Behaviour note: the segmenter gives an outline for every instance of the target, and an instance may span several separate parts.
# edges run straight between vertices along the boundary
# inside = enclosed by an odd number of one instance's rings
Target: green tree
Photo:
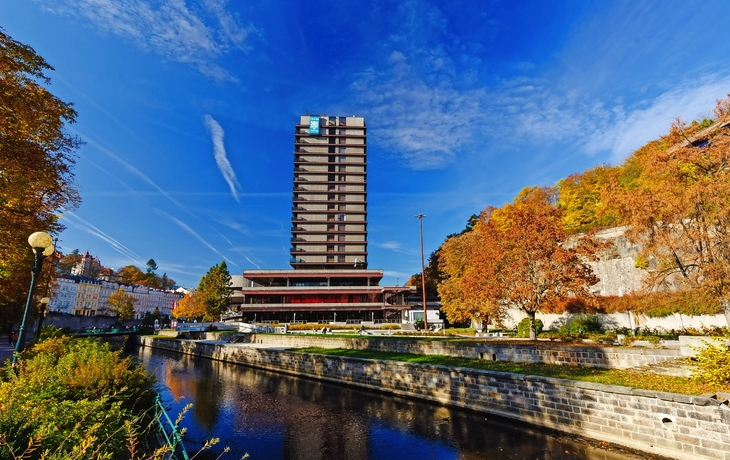
[[[33,254],[27,243],[28,236],[35,231],[45,231],[56,235],[65,228],[58,222],[63,211],[76,209],[81,201],[74,179],[75,150],[82,144],[79,139],[66,133],[65,124],[74,122],[77,115],[70,103],[63,102],[45,88],[51,81],[45,73],[54,69],[29,46],[14,40],[0,27],[0,242],[0,317],[16,320],[22,313],[30,277]]]
[[[230,286],[231,282],[231,278],[224,260],[221,263],[212,267],[201,279],[196,291],[196,295],[201,303],[205,306],[204,321],[217,321],[230,303],[231,293]]]
[[[169,278],[167,274],[163,273],[162,277],[160,279],[160,289],[165,290],[170,290],[174,288],[175,284],[175,280]]]
[[[134,318],[135,314],[134,306],[137,300],[133,295],[126,293],[121,287],[114,293],[108,296],[108,301],[109,307],[107,312],[111,313],[121,321],[129,320]]]

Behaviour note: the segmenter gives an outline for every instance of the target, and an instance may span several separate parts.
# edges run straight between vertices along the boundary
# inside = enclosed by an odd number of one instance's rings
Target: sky
[[[675,117],[691,120],[710,116],[716,100],[730,93],[730,47],[725,39],[730,8],[729,1],[619,0],[429,1],[167,0],[0,0],[0,26],[13,38],[32,47],[52,65],[50,92],[75,106],[79,117],[66,130],[86,143],[77,152],[75,178],[83,200],[80,208],[64,211],[58,247],[64,254],[75,249],[97,256],[104,266],[116,269],[132,264],[144,269],[149,258],[181,286],[192,289],[211,267],[225,260],[231,275],[247,269],[289,269],[294,129],[300,115],[364,116],[368,131],[368,268],[384,270],[383,284],[402,284],[421,269],[419,214],[423,214],[423,246],[426,259],[449,235],[463,230],[470,216],[489,206],[504,206],[526,186],[551,186],[568,175],[602,164],[619,165],[631,152],[667,131]]]

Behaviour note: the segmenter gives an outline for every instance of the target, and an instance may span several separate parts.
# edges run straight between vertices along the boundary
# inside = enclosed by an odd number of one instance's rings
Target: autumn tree
[[[599,281],[585,260],[591,253],[590,249],[582,250],[581,241],[577,239],[568,245],[561,209],[554,205],[554,193],[551,189],[533,187],[524,189],[511,204],[483,214],[482,222],[475,231],[479,236],[478,245],[473,257],[473,264],[480,267],[471,283],[477,285],[491,301],[520,308],[530,319],[530,339],[536,340],[535,317],[537,312],[556,312],[561,309],[566,298],[591,298],[590,287]]]
[[[642,245],[643,267],[647,270],[649,287],[658,291],[670,289],[707,291],[715,297],[718,307],[724,304],[726,316],[730,319],[730,94],[725,100],[718,100],[715,110],[715,123],[709,128],[701,130],[702,124],[695,123],[688,126],[680,120],[676,121],[659,146],[641,157],[641,170],[634,182],[634,187],[622,196],[626,208],[631,210],[631,238]]]
[[[203,319],[206,311],[206,306],[204,302],[202,302],[202,296],[198,296],[197,292],[194,290],[187,293],[178,303],[177,307],[171,311],[174,318],[199,319]]]
[[[126,293],[121,287],[114,293],[108,296],[108,301],[109,307],[107,311],[118,318],[121,321],[129,320],[134,318],[135,314],[134,306],[137,300],[133,295]]]
[[[142,283],[146,278],[146,274],[139,268],[133,265],[128,265],[118,270],[117,275],[117,279],[121,282],[127,284],[144,284]]]
[[[445,275],[441,268],[441,252],[443,247],[443,243],[440,247],[429,255],[426,267],[424,268],[426,292],[427,298],[439,298],[438,286],[445,280]],[[474,226],[479,222],[479,215],[473,214],[468,220],[465,228],[459,234],[451,234],[446,237],[445,241],[457,236],[462,235],[473,230]],[[416,273],[409,278],[405,285],[408,286],[415,286],[419,295],[422,288],[421,273]]]
[[[66,210],[75,209],[81,202],[72,172],[75,162],[75,151],[81,144],[78,138],[68,135],[65,130],[66,123],[73,123],[77,115],[70,103],[63,102],[45,88],[51,83],[46,73],[54,69],[29,46],[14,40],[0,28],[0,242],[0,317],[15,320],[21,315],[29,284],[33,254],[27,243],[28,235],[39,230],[57,235],[64,228],[59,222],[59,216]]]
[[[462,322],[468,320],[483,325],[488,325],[491,321],[499,325],[504,315],[504,303],[495,300],[485,285],[486,277],[491,275],[491,269],[486,265],[497,260],[482,253],[490,247],[482,244],[481,240],[484,235],[482,227],[484,223],[478,223],[475,230],[448,238],[440,248],[440,263],[444,278],[438,286],[438,290],[442,304],[442,309],[450,322]]]

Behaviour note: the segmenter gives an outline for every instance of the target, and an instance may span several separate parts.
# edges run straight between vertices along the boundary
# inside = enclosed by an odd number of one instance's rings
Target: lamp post
[[[40,306],[39,317],[36,336],[36,342],[40,336],[41,331],[43,322],[48,310],[48,305],[50,301],[50,297],[43,297],[40,301]]]
[[[424,259],[423,242],[422,219],[427,216],[420,213],[414,217],[419,219],[420,242],[421,264],[422,270],[421,274],[422,282],[422,298],[424,313],[424,330],[428,330],[427,315],[426,293],[425,286],[425,272]]]
[[[35,254],[34,261],[31,273],[31,282],[28,297],[26,303],[23,317],[19,331],[12,362],[13,367],[17,367],[17,354],[23,351],[25,338],[25,329],[32,300],[34,291],[40,274],[44,258],[53,254],[54,250],[53,241],[52,237],[46,232],[35,232],[29,236],[28,241]]]

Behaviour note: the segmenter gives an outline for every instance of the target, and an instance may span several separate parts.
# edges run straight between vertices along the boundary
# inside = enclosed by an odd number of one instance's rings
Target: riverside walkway
[[[14,347],[8,344],[6,339],[0,343],[0,368],[4,364],[5,360],[12,358]]]

